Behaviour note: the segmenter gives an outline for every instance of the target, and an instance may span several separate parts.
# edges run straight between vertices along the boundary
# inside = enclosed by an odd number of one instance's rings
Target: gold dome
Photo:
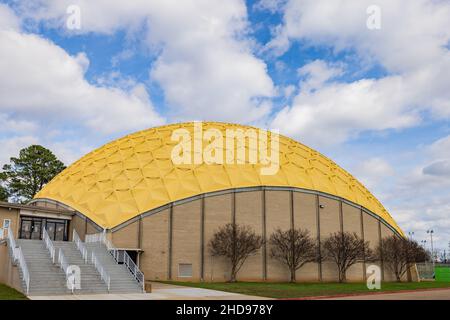
[[[171,139],[173,131],[177,129],[184,129],[193,135],[194,122],[169,125],[150,129],[131,134],[102,146],[81,158],[58,175],[36,195],[34,199],[51,199],[69,206],[83,214],[103,228],[113,228],[143,213],[175,201],[205,193],[236,188],[263,186],[293,187],[318,191],[340,197],[364,207],[382,218],[395,229],[402,234],[401,230],[380,202],[355,178],[331,160],[312,149],[287,137],[279,136],[279,171],[273,175],[262,175],[260,171],[261,165],[248,163],[244,164],[208,164],[174,165],[171,158],[172,148],[179,143]],[[203,132],[213,128],[221,131],[241,129],[246,130],[255,128],[234,124],[207,122],[202,124]],[[267,143],[272,143],[270,134]]]

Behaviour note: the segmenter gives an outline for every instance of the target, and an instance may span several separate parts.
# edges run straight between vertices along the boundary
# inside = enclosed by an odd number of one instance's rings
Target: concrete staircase
[[[89,263],[89,259],[87,264],[85,263],[80,252],[77,248],[74,242],[54,241],[53,243],[55,247],[57,254],[61,248],[65,256],[69,265],[75,265],[80,267],[81,275],[81,289],[75,290],[74,294],[97,294],[108,293],[108,289],[106,284],[101,278],[98,272],[93,265]]]
[[[57,264],[53,264],[50,258],[50,255],[48,251],[45,247],[44,242],[39,240],[27,240],[17,239],[16,244],[21,247],[24,256],[27,264],[30,275],[30,287],[28,295],[58,295],[71,294],[71,292],[66,285],[66,278],[64,273]],[[26,287],[24,282],[21,282],[25,292]],[[23,279],[23,275],[19,268],[21,279]]]
[[[88,263],[85,263],[74,242],[69,242],[57,241],[53,242],[56,250],[55,264],[52,263],[49,253],[45,246],[44,241],[38,240],[29,240],[17,239],[16,244],[21,247],[30,273],[30,284],[29,295],[58,295],[73,294],[67,287],[65,274],[59,266],[57,260],[58,252],[61,247],[69,265],[76,265],[80,267],[81,273],[81,289],[75,290],[74,294],[103,294],[108,293],[108,288],[91,262],[91,252],[94,252],[105,269],[111,278],[110,293],[141,293],[142,289],[133,278],[124,265],[117,264],[106,248],[105,244],[99,243],[85,243],[88,250]],[[23,282],[21,287],[25,288],[25,283]],[[23,279],[21,272],[20,273],[21,279]]]
[[[104,244],[99,242],[94,243],[85,243],[89,253],[94,252],[107,272],[111,278],[110,293],[143,293],[142,288],[134,279],[124,264],[117,264],[117,263],[109,252]]]

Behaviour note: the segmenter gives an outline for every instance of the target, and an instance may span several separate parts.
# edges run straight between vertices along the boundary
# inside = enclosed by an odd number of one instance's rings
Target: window
[[[10,226],[11,220],[9,219],[4,219],[3,224],[3,228],[6,229]]]
[[[179,265],[178,272],[178,276],[181,277],[192,277],[192,264],[182,263],[180,264]]]

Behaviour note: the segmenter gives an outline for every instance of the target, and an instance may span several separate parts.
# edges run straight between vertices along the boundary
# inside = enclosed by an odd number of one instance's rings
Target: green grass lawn
[[[185,286],[209,289],[259,296],[274,298],[298,298],[316,296],[327,296],[343,294],[354,294],[380,292],[407,290],[415,290],[435,288],[450,288],[450,283],[439,282],[401,283],[382,283],[381,290],[368,290],[365,283],[292,283],[248,282],[226,283],[172,282],[162,281],[164,283]]]
[[[0,300],[28,300],[28,298],[24,295],[16,290],[3,284],[0,284]]]

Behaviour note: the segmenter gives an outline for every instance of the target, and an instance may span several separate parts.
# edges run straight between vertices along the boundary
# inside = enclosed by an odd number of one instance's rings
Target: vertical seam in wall
[[[342,234],[344,231],[343,213],[343,204],[341,200],[339,202],[339,216],[340,230]]]
[[[364,224],[364,213],[361,207],[360,212],[360,221],[361,235],[362,239],[364,242],[365,244]],[[363,265],[363,279],[365,280],[367,279],[366,270],[366,254],[364,250]]]
[[[380,259],[381,269],[381,276],[383,282],[385,280],[384,267],[383,255],[382,240],[381,225],[381,221],[379,220],[378,220],[378,229],[379,241],[379,245],[381,249],[381,255]]]
[[[173,229],[172,231],[173,225],[173,205],[170,205],[169,212],[169,217],[168,226],[169,230],[168,235],[169,233],[168,246],[168,268],[167,272],[168,276],[168,280],[171,280],[172,278],[172,242],[173,234],[172,236]]]
[[[266,225],[266,191],[263,187],[262,192],[262,235],[263,241],[262,268],[262,276],[264,281],[267,280],[267,256]]]
[[[204,245],[204,231],[205,223],[204,225],[205,215],[205,198],[203,195],[201,198],[201,216],[200,221],[201,219],[200,226],[200,251],[200,277],[201,281],[204,281],[204,256],[205,258],[204,250],[205,246]]]
[[[142,219],[143,221],[142,216],[139,216],[138,227],[138,248],[141,249],[142,249]]]
[[[317,234],[318,250],[319,256],[318,269],[318,273],[319,281],[322,281],[322,265],[321,252],[320,225],[320,210],[319,195],[316,195],[316,214]]]
[[[235,210],[236,204],[236,194],[234,190],[231,194],[231,210],[232,220],[232,224],[236,224],[236,214]]]
[[[292,230],[295,229],[294,212],[294,201],[293,192],[291,189],[290,194],[290,218],[291,228]]]

